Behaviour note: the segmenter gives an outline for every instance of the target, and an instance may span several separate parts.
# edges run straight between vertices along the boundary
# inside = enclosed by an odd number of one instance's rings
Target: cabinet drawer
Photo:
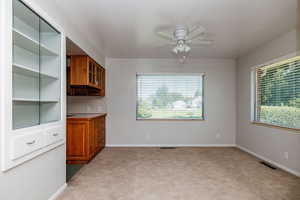
[[[18,136],[12,140],[12,153],[11,155],[13,160],[21,157],[31,153],[43,147],[44,145],[44,138],[42,132],[39,132],[41,131],[30,134],[29,134],[22,136]]]
[[[57,127],[49,129],[44,133],[45,139],[45,143],[46,145],[50,145],[58,142],[62,140],[63,140],[63,131],[62,127]]]

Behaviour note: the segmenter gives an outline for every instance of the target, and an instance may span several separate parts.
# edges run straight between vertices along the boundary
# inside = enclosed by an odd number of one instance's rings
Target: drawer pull
[[[25,143],[28,145],[31,145],[35,143],[37,141],[35,140],[34,140],[30,142]]]
[[[58,133],[54,133],[53,136],[55,137],[59,135]]]

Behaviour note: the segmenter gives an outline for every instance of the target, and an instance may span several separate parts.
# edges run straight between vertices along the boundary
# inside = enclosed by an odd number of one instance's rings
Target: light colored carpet
[[[260,164],[257,159],[250,155],[235,148],[182,148],[163,150],[156,148],[106,148],[89,164],[83,167],[71,180],[68,187],[58,200],[300,200],[300,179],[283,171],[270,169]]]

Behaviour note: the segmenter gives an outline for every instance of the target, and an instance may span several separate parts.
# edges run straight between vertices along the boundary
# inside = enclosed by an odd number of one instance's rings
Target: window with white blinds
[[[255,71],[256,76],[255,85],[255,93],[254,120],[257,122],[283,127],[296,129],[300,129],[300,57],[294,57],[294,58],[273,64],[257,68]]]
[[[138,74],[137,77],[137,119],[196,119],[203,120],[203,74]]]

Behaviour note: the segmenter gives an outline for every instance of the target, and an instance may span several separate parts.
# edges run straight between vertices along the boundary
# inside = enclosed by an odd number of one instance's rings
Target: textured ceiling
[[[164,41],[155,35],[155,30],[159,27],[164,25],[191,24],[197,23],[203,25],[208,31],[214,35],[214,44],[208,47],[192,48],[191,57],[196,58],[206,57],[215,58],[235,58],[259,45],[277,37],[291,29],[295,28],[297,20],[297,0],[189,0],[153,0],[149,1],[133,0],[54,0],[63,14],[92,41],[95,46],[100,46],[104,51],[107,57],[120,58],[171,58],[174,56],[170,51],[170,47],[162,47]]]

